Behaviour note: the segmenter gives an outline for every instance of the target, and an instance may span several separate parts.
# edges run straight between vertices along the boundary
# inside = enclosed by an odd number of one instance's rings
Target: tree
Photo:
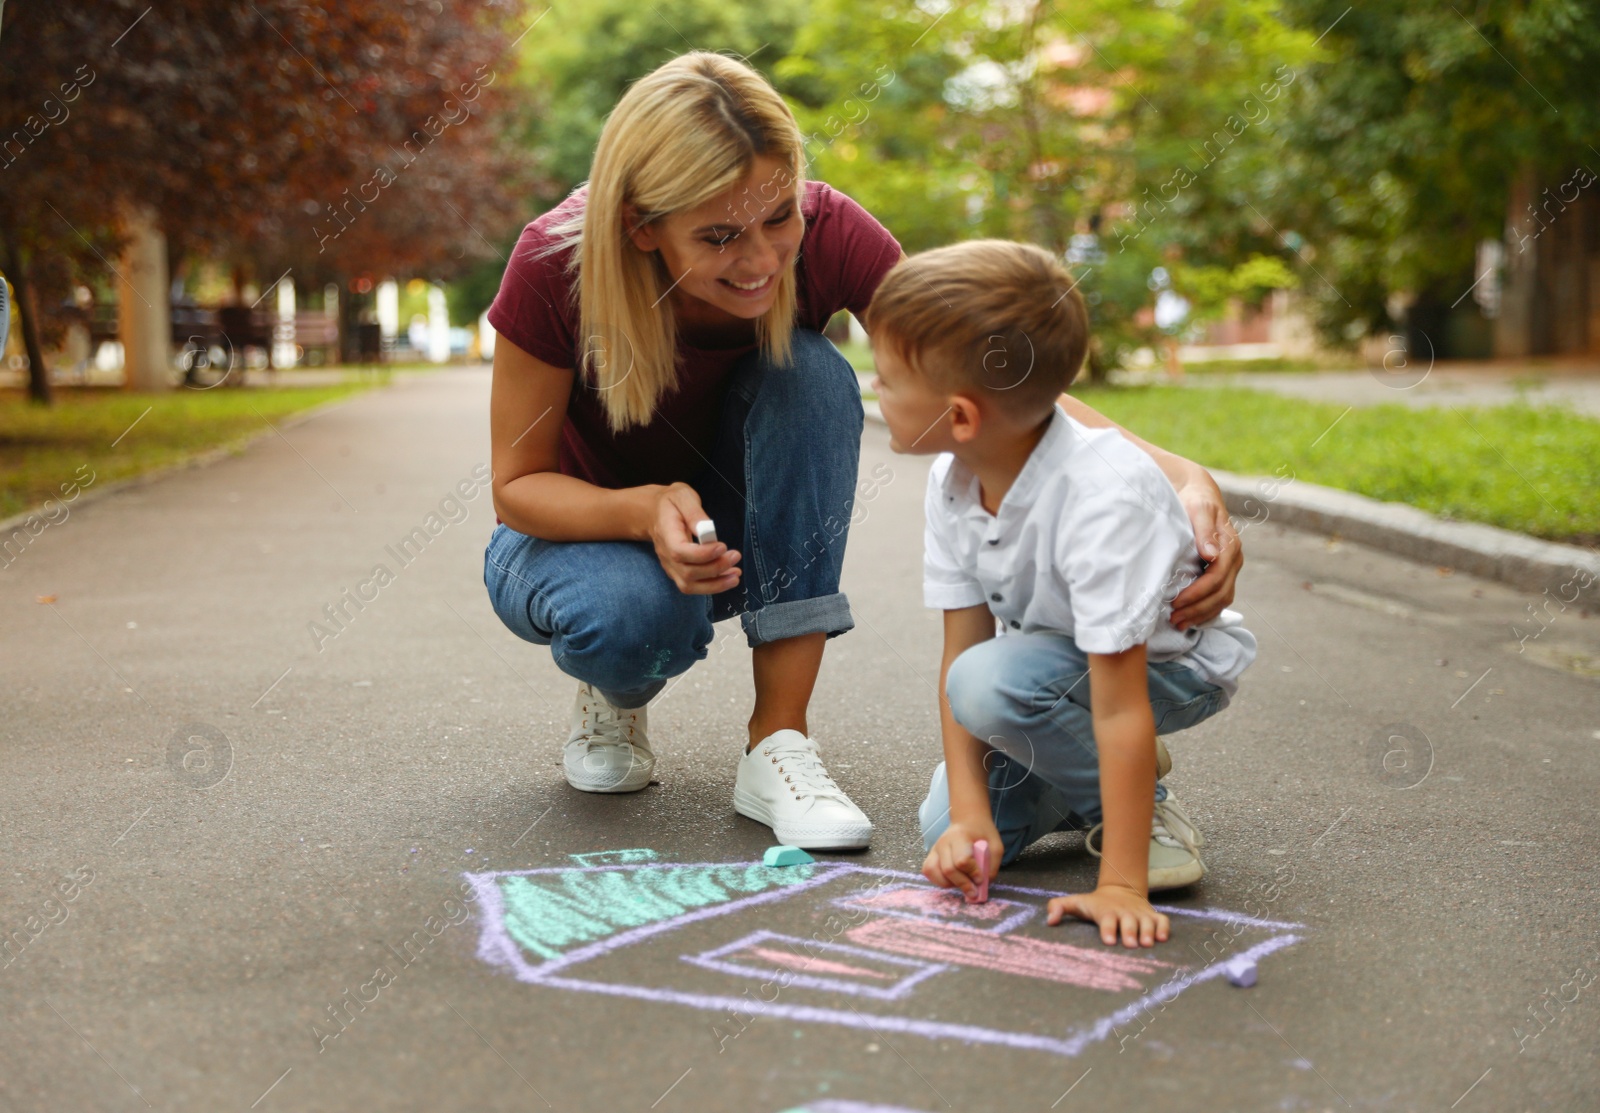
[[[123,241],[123,214],[140,208],[171,234],[177,252],[226,257],[267,271],[283,262],[322,275],[428,261],[446,273],[481,246],[480,236],[498,236],[518,187],[526,180],[525,161],[484,122],[511,87],[506,49],[521,6],[480,8],[423,3],[173,0],[153,8],[119,0],[13,8],[0,43],[0,176],[6,199],[0,225],[7,269],[20,294],[34,398],[48,398],[48,378],[38,341],[59,324],[40,310],[62,299],[76,280],[111,265]]]
[[[1047,3],[954,5],[942,11],[910,2],[864,9],[845,0],[825,0],[802,31],[795,56],[779,64],[778,72],[803,76],[830,91],[829,114],[838,116],[863,95],[854,89],[881,61],[896,77],[862,120],[846,128],[816,158],[822,172],[881,214],[910,250],[971,236],[1001,236],[1037,242],[1076,262],[1096,335],[1090,370],[1101,373],[1131,348],[1153,338],[1137,313],[1149,303],[1148,275],[1175,250],[1192,266],[1235,268],[1255,256],[1290,253],[1261,214],[1273,187],[1272,168],[1280,158],[1275,123],[1290,75],[1313,54],[1312,36],[1280,22],[1274,0],[1177,0],[1150,6],[1088,0],[1068,6]]]
[[[1390,312],[1391,301],[1407,304],[1411,324],[1427,319],[1442,347],[1452,317],[1477,308],[1462,295],[1481,277],[1473,257],[1479,240],[1499,240],[1522,213],[1511,201],[1518,186],[1529,202],[1582,165],[1600,173],[1600,153],[1591,145],[1600,131],[1600,106],[1594,74],[1600,66],[1600,29],[1591,6],[1570,0],[1480,0],[1470,5],[1365,4],[1354,8],[1327,0],[1285,0],[1287,19],[1322,35],[1322,60],[1306,71],[1288,130],[1274,220],[1300,230],[1315,250],[1316,276],[1307,280],[1324,332],[1335,340],[1387,333],[1402,324]]]
[[[789,97],[807,141],[810,173],[843,190],[876,216],[910,253],[975,235],[970,206],[981,174],[958,149],[958,110],[946,100],[946,88],[967,66],[951,45],[977,32],[981,5],[952,5],[943,10],[904,0],[866,7],[843,0],[818,0],[798,32],[790,53],[774,62],[771,70]]]
[[[743,0],[712,4],[697,0],[658,0],[644,5],[632,0],[594,0],[563,9],[522,42],[519,77],[530,104],[516,133],[520,142],[536,152],[548,175],[548,190],[532,199],[541,207],[552,206],[588,176],[593,152],[605,119],[630,84],[672,58],[692,50],[720,51],[746,60],[750,65],[767,72],[786,52],[805,11],[801,0]]]

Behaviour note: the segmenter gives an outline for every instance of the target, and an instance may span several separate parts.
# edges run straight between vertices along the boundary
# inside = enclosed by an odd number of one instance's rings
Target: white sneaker
[[[785,729],[771,734],[740,759],[733,798],[737,812],[771,827],[782,843],[808,849],[846,849],[867,847],[873,828],[869,819],[834,782],[822,764],[815,742],[797,730]]]
[[[649,785],[655,761],[646,733],[647,719],[646,708],[624,709],[613,706],[592,685],[581,684],[574,703],[571,733],[564,749],[564,771],[569,784],[583,792],[616,793],[636,791]]]
[[[1148,890],[1152,892],[1180,887],[1199,881],[1206,874],[1206,868],[1199,854],[1204,838],[1170,793],[1167,799],[1154,804],[1151,841],[1149,847]],[[1103,831],[1103,824],[1096,824],[1086,833],[1085,846],[1093,856],[1100,857],[1101,851],[1097,842]]]

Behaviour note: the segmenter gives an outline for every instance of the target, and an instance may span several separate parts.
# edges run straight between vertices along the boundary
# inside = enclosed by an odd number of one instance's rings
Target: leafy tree
[[[237,261],[269,281],[291,265],[307,280],[410,265],[448,272],[482,247],[484,234],[499,236],[523,163],[483,122],[511,86],[504,51],[520,11],[403,1],[259,0],[172,0],[153,7],[128,0],[98,0],[89,3],[11,6],[0,42],[0,180],[5,184],[0,229],[6,271],[18,289],[35,399],[48,399],[49,381],[41,350],[55,321],[38,310],[60,302],[74,282],[102,273],[121,248],[123,215],[132,207],[145,208],[168,233],[174,257],[189,253]]]
[[[1199,322],[1220,319],[1230,303],[1237,302],[1258,308],[1270,292],[1279,289],[1293,289],[1301,284],[1298,276],[1279,256],[1255,255],[1235,267],[1180,265],[1174,269],[1173,284],[1193,305],[1190,321]]]
[[[975,33],[980,5],[941,6],[896,0],[866,8],[845,0],[817,0],[796,37],[792,51],[772,67],[782,89],[789,92],[806,140],[811,173],[849,194],[882,221],[909,253],[975,235],[970,205],[981,170],[957,150],[959,119],[944,95],[948,85],[967,65],[949,46]]]
[[[764,71],[785,54],[805,9],[800,0],[748,0],[711,4],[696,0],[657,0],[643,5],[633,0],[594,0],[584,4],[557,9],[521,44],[521,82],[530,106],[516,131],[519,141],[534,152],[547,177],[543,190],[530,197],[535,207],[547,209],[588,176],[593,154],[604,120],[630,84],[675,56],[694,50],[718,51],[741,57]]]
[[[1073,4],[965,4],[939,8],[909,2],[863,9],[844,0],[823,0],[801,32],[795,55],[777,68],[829,90],[828,114],[847,113],[861,81],[886,64],[897,77],[865,116],[817,156],[822,172],[877,212],[911,250],[972,236],[1000,236],[1037,242],[1077,262],[1097,337],[1090,370],[1099,373],[1152,335],[1138,315],[1150,302],[1148,275],[1175,254],[1195,266],[1232,268],[1254,257],[1289,252],[1262,214],[1281,158],[1276,130],[1287,85],[1314,50],[1311,36],[1278,20],[1276,0],[1176,0],[1149,6],[1094,0]]]
[[[1275,219],[1300,230],[1313,245],[1316,272],[1306,283],[1326,334],[1335,339],[1386,332],[1398,326],[1388,310],[1392,294],[1412,304],[1410,316],[1441,319],[1474,281],[1474,245],[1504,234],[1513,183],[1520,177],[1534,183],[1533,195],[1583,164],[1600,173],[1600,98],[1594,74],[1600,66],[1600,31],[1593,5],[1572,0],[1480,0],[1468,5],[1415,5],[1392,0],[1352,7],[1332,0],[1284,0],[1287,20],[1322,35],[1322,58],[1302,76],[1299,98],[1287,129]]]

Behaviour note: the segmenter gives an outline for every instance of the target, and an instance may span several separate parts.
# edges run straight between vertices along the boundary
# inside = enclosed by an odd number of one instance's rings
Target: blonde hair
[[[630,86],[605,123],[594,154],[585,202],[573,215],[550,229],[555,239],[543,255],[576,245],[567,266],[575,272],[580,324],[576,366],[598,389],[612,431],[650,422],[660,397],[677,383],[677,321],[670,307],[659,307],[674,283],[658,253],[639,251],[624,228],[623,204],[635,205],[641,226],[698,205],[744,180],[758,156],[773,157],[786,166],[785,186],[795,184],[797,204],[804,185],[803,138],[791,111],[760,72],[717,52],[693,51],[665,63]],[[778,276],[773,306],[755,322],[761,353],[781,365],[789,363],[791,335],[798,299],[794,260]]]
[[[1034,245],[987,238],[940,247],[903,259],[880,281],[862,324],[901,358],[914,373],[938,390],[977,392],[1016,417],[1044,415],[1077,375],[1088,349],[1088,314],[1071,272],[1050,253]]]

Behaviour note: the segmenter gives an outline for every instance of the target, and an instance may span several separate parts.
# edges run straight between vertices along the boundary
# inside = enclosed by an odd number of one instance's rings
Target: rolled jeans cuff
[[[846,594],[839,592],[823,596],[774,603],[742,614],[741,619],[751,648],[774,641],[823,631],[830,638],[854,628]]]

